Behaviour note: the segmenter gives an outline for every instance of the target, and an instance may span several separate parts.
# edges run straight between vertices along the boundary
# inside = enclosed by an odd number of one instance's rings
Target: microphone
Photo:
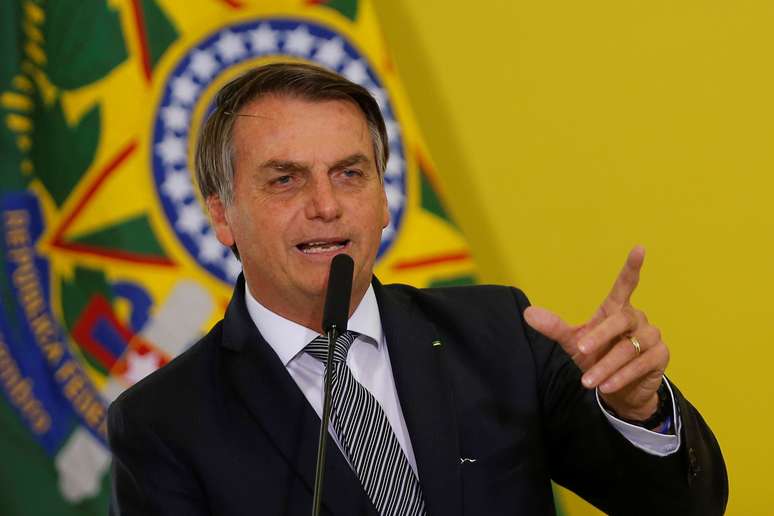
[[[328,333],[334,325],[340,333],[346,330],[349,312],[354,264],[353,260],[348,254],[338,254],[332,260],[329,274],[322,324],[323,332]]]
[[[340,334],[346,331],[349,312],[354,264],[352,258],[345,254],[339,254],[332,258],[323,313],[322,328],[328,339],[328,345],[323,394],[323,408],[317,453],[312,516],[319,516],[320,512],[323,487],[329,421],[331,409],[331,394],[332,372],[331,367],[335,343]]]

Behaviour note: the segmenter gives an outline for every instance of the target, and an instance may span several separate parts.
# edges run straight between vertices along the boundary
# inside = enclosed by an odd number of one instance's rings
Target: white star
[[[287,37],[284,48],[285,52],[300,55],[305,57],[310,54],[315,43],[316,38],[310,34],[305,26],[299,26],[288,34]]]
[[[232,281],[236,280],[242,270],[242,266],[240,261],[236,257],[233,253],[229,253],[229,254],[225,261],[224,266],[226,273]]]
[[[182,207],[178,213],[179,215],[175,225],[181,230],[194,235],[198,234],[207,223],[207,219],[204,215],[198,203],[192,203]]]
[[[137,382],[156,370],[159,366],[159,358],[154,352],[149,352],[142,355],[131,349],[127,354],[127,369],[123,376],[132,384]]]
[[[388,162],[386,166],[385,175],[388,178],[395,178],[400,177],[402,171],[402,167],[404,162],[402,158],[397,154],[393,154],[391,148],[391,154],[389,158]]]
[[[186,150],[184,140],[169,133],[165,135],[164,140],[155,146],[157,152],[161,157],[165,165],[173,164],[184,163],[186,158]]]
[[[166,174],[165,180],[161,187],[162,191],[175,202],[182,202],[193,193],[193,189],[188,172],[185,170],[181,171],[169,170]]]
[[[381,110],[384,111],[386,104],[386,95],[383,89],[376,87],[374,87],[369,89],[370,94],[374,97]]]
[[[199,88],[190,77],[184,75],[173,80],[172,83],[172,97],[184,105],[191,104],[195,99]]]
[[[224,31],[216,44],[218,53],[224,62],[233,62],[246,55],[247,51],[243,42],[240,36],[230,31]]]
[[[400,126],[395,120],[391,119],[386,119],[385,123],[388,139],[391,143],[397,138],[400,131]]]
[[[171,130],[178,131],[185,130],[188,126],[189,120],[188,111],[179,106],[173,105],[161,109],[161,117],[163,120],[166,127]]]
[[[211,52],[207,51],[193,50],[191,60],[190,67],[196,77],[202,81],[208,81],[213,75],[218,68],[218,64]]]
[[[341,38],[337,37],[326,41],[321,45],[320,45],[316,53],[315,58],[317,61],[333,69],[337,69],[346,55],[343,48],[343,42]]]
[[[211,232],[207,232],[199,241],[199,258],[207,263],[216,263],[222,260],[223,256],[224,248],[217,239]]]
[[[382,232],[382,241],[384,241],[392,237],[395,232],[395,228],[391,219],[387,227],[384,228]]]
[[[268,23],[263,23],[256,29],[249,32],[250,43],[256,53],[261,53],[276,52],[278,49],[278,31],[273,31]]]
[[[343,69],[342,74],[349,80],[357,84],[362,85],[368,80],[368,76],[366,68],[361,60],[353,60]]]
[[[398,210],[403,204],[404,195],[400,188],[394,185],[386,182],[384,187],[390,211]]]

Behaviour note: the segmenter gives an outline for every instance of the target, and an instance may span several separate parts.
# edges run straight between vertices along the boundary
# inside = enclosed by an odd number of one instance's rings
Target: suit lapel
[[[374,287],[388,346],[389,354],[401,408],[407,425],[429,514],[449,516],[459,516],[462,510],[458,436],[451,395],[444,365],[443,345],[433,345],[439,339],[436,330],[410,299],[399,299],[374,280]]]
[[[224,365],[229,379],[242,401],[259,425],[265,430],[289,465],[304,481],[311,493],[313,489],[320,420],[275,353],[259,333],[247,311],[244,299],[244,281],[241,275],[224,318],[223,329]],[[334,442],[328,438],[326,475],[323,491],[323,505],[336,516],[376,514],[370,501],[364,492],[359,482]]]

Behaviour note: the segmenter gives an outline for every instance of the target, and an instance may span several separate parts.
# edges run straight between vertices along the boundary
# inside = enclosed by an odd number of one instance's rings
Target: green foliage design
[[[143,0],[142,5],[144,19],[152,67],[155,67],[158,61],[166,50],[178,37],[178,32],[164,12],[158,5],[155,0]]]
[[[421,193],[421,205],[423,209],[456,226],[453,220],[446,211],[440,198],[434,187],[424,171],[420,169]]]
[[[110,495],[110,475],[105,475],[98,495],[73,504],[65,500],[56,487],[58,483],[58,475],[53,462],[35,441],[8,404],[4,397],[0,396],[0,454],[3,458],[4,467],[0,467],[0,480],[3,496],[0,496],[0,514],[7,516],[40,515],[75,516],[106,514]],[[72,426],[76,423],[73,417]]]
[[[338,11],[343,15],[352,21],[356,20],[359,5],[359,0],[328,0],[325,5]]]
[[[448,278],[436,279],[431,281],[429,287],[432,288],[443,287],[458,286],[473,285],[477,283],[477,278],[473,275],[462,275],[460,276],[452,277]]]
[[[64,322],[68,330],[71,331],[84,309],[90,301],[92,296],[96,294],[100,294],[109,301],[112,302],[114,296],[111,288],[103,272],[78,266],[75,271],[74,276],[71,281],[62,280],[61,285],[62,299]]]
[[[104,249],[124,251],[136,254],[155,257],[166,257],[162,247],[156,238],[147,215],[140,215],[119,223],[69,240],[71,242]]]
[[[58,0],[46,4],[45,39],[44,51],[47,57],[46,72],[52,83],[63,89],[74,89],[84,86],[102,78],[128,57],[125,46],[118,12],[109,7],[109,2],[84,2],[80,0]]]
[[[2,49],[3,57],[0,61],[0,91],[7,90],[12,78],[17,72],[20,53],[20,41],[21,35],[18,29],[19,25],[20,12],[19,5],[15,2],[4,1],[0,3],[0,49]]]
[[[111,302],[113,298],[113,292],[103,272],[81,267],[77,267],[72,281],[61,281],[62,303],[64,322],[68,332],[72,333],[74,327],[94,295],[100,295]],[[94,368],[103,374],[109,373],[102,364],[95,360],[87,353],[83,353],[83,358]]]
[[[36,174],[58,206],[65,200],[84,172],[92,162],[98,143],[101,123],[99,106],[95,106],[90,110],[72,127],[66,121],[59,99],[48,107],[38,95],[36,102],[36,110],[33,118],[34,130],[31,153],[32,160]]]
[[[19,66],[21,50],[21,32],[19,28],[20,8],[16,2],[2,1],[0,5],[0,49],[2,49],[2,58],[0,58],[0,94],[10,90],[13,77],[19,73]],[[21,174],[20,166],[22,158],[22,154],[16,143],[17,136],[3,123],[9,112],[4,108],[0,108],[0,162],[0,192],[24,190],[30,181]]]
[[[29,183],[29,179],[21,174],[20,165],[22,159],[22,155],[15,142],[15,135],[3,125],[0,125],[0,156],[3,156],[0,160],[0,193],[8,191],[17,191],[25,189]]]

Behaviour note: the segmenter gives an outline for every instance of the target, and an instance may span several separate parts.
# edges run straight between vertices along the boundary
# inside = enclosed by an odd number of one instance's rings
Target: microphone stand
[[[323,405],[317,455],[312,512],[313,516],[319,516],[321,507],[329,422],[331,410],[332,370],[333,359],[336,340],[347,328],[352,285],[354,263],[351,257],[345,254],[337,254],[331,261],[330,269],[321,326],[327,337],[328,342],[323,391]]]
[[[332,368],[330,366],[333,362],[334,349],[339,333],[337,326],[334,323],[327,332],[328,344],[327,356],[324,380],[324,385],[323,408],[319,438],[317,455],[314,488],[313,509],[312,516],[319,516],[320,512],[323,487],[322,485],[324,476],[329,421],[330,417],[331,407]]]

